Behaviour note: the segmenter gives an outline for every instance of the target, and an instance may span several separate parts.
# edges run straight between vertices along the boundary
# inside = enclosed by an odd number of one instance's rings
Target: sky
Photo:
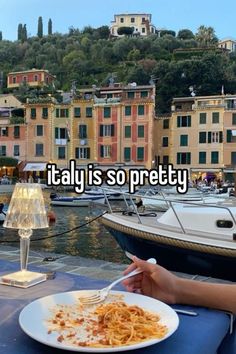
[[[195,34],[200,25],[211,26],[215,29],[216,34],[219,39],[228,38],[236,39],[236,28],[235,24],[236,4],[236,0],[224,0],[223,2],[218,0],[0,0],[0,31],[2,31],[3,39],[15,41],[17,37],[17,28],[19,23],[26,24],[29,36],[35,36],[37,32],[38,17],[42,15],[44,27],[44,33],[47,34],[47,26],[49,18],[52,18],[53,28],[53,32],[67,33],[70,26],[81,29],[89,25],[95,28],[104,25],[109,26],[114,17],[114,14],[125,13],[152,13],[152,22],[157,28],[168,29],[177,31],[186,28],[192,30]]]

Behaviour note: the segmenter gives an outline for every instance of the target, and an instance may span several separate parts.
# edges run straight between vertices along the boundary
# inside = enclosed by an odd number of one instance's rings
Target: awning
[[[44,171],[46,168],[46,163],[27,163],[23,170],[24,172],[27,171]]]
[[[212,168],[190,168],[190,172],[201,172],[205,173],[203,172],[207,173],[211,172],[213,173],[220,172],[223,170],[220,168],[214,168],[216,169]]]

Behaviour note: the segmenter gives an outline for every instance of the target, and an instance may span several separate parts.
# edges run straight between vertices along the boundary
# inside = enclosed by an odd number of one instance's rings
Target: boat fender
[[[54,212],[53,211],[49,211],[47,215],[49,225],[51,226],[52,225],[56,222],[56,216]]]

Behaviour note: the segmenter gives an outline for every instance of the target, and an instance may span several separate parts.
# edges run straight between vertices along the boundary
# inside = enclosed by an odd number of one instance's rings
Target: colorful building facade
[[[116,37],[123,36],[118,34],[118,29],[122,27],[129,27],[133,28],[133,35],[147,36],[148,35],[153,34],[157,31],[156,30],[155,26],[151,23],[152,19],[152,15],[143,13],[144,14],[139,14],[135,13],[137,14],[120,14],[114,15],[114,21],[111,22],[110,31],[111,35]]]
[[[33,69],[31,70],[16,72],[12,72],[8,73],[7,78],[7,87],[8,89],[12,89],[19,88],[21,84],[26,84],[31,87],[35,88],[36,87],[40,87],[50,85],[54,82],[55,78],[56,77],[51,74],[50,74],[48,70]]]

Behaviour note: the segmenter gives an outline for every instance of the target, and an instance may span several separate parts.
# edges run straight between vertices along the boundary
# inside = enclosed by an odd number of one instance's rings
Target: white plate
[[[175,332],[179,323],[179,318],[173,309],[167,305],[159,301],[149,297],[133,293],[118,291],[111,291],[111,294],[123,295],[122,301],[129,305],[138,305],[144,309],[158,314],[161,319],[160,323],[167,326],[168,330],[167,334],[161,339],[153,339],[131,345],[99,348],[66,345],[57,341],[57,335],[48,334],[48,327],[46,323],[46,320],[51,317],[50,309],[56,305],[61,304],[73,304],[77,302],[79,297],[84,296],[87,290],[82,291],[75,291],[55,294],[41,298],[27,305],[21,312],[19,318],[19,322],[22,329],[25,333],[34,339],[46,345],[61,349],[74,351],[96,353],[116,352],[141,348],[155,344],[167,338]]]

